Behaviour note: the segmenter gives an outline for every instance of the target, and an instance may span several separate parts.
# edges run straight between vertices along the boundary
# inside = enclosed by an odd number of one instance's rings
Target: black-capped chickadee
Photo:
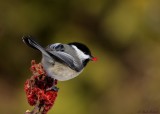
[[[42,54],[42,58],[41,62],[43,67],[47,74],[49,76],[60,81],[65,81],[73,78],[77,76],[82,72],[84,68],[90,60],[95,61],[96,59],[96,58],[92,56],[90,51],[88,47],[81,43],[74,42],[72,43],[65,44],[57,43],[48,45],[46,48],[44,48],[31,38],[31,36],[26,36],[22,37],[24,43],[31,47],[39,50]]]

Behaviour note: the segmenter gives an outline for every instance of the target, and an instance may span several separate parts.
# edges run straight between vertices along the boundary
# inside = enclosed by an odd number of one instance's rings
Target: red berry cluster
[[[37,65],[33,59],[31,63],[31,67],[30,69],[32,72],[33,76],[31,76],[31,78],[26,80],[24,87],[24,91],[25,90],[28,101],[28,103],[32,106],[38,105],[37,104],[38,102],[39,109],[42,109],[42,114],[47,114],[48,110],[50,110],[53,105],[55,100],[57,96],[57,92],[59,91],[55,91],[49,88],[51,88],[51,87],[56,85],[57,84],[57,80],[55,80],[52,78],[48,77],[43,69],[42,65],[40,63],[38,64]]]

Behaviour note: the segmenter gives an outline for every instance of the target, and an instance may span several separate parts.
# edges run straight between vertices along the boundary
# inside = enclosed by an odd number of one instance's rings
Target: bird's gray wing
[[[74,59],[75,58],[70,55],[64,52],[58,51],[52,51],[48,53],[52,54],[50,55],[57,58],[63,62],[64,63],[68,65],[66,66],[68,66],[72,69],[77,71],[78,72],[82,70],[83,68],[82,64],[79,63]]]

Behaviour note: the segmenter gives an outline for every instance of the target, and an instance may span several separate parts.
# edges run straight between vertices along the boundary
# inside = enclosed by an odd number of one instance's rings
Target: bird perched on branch
[[[42,54],[42,59],[41,61],[42,65],[48,76],[60,81],[65,81],[73,78],[79,75],[83,70],[89,61],[96,61],[97,59],[91,55],[91,53],[88,47],[85,45],[81,43],[75,42],[66,44],[58,43],[51,44],[44,48],[34,40],[33,39],[31,36],[23,36],[22,38],[24,43],[33,48],[39,50]]]

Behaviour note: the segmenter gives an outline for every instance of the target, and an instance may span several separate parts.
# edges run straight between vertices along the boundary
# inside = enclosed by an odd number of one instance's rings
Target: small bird
[[[44,48],[35,41],[33,39],[31,36],[23,36],[22,38],[24,43],[33,48],[39,50],[42,54],[42,58],[41,62],[43,67],[47,74],[47,76],[51,77],[59,81],[64,81],[69,80],[77,76],[82,72],[84,68],[90,60],[92,61],[96,61],[97,59],[91,55],[91,53],[88,47],[81,43],[75,42],[66,44],[58,43],[51,44]]]

